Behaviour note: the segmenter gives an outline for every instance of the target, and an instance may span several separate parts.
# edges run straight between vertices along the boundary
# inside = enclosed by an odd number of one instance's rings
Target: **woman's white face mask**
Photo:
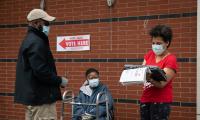
[[[97,87],[99,84],[99,78],[94,78],[96,79],[90,79],[88,80],[89,84],[90,87],[93,88]]]
[[[166,46],[165,48],[161,43],[160,45],[154,44],[153,43],[152,48],[153,52],[157,55],[159,55],[164,54],[162,53],[166,50]]]
[[[152,40],[152,48],[153,52],[157,55],[162,55],[167,49],[168,44],[169,46],[169,42],[165,42],[162,37],[153,37]]]

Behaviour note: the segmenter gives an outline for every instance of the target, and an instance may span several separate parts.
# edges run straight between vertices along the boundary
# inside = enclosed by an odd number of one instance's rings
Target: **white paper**
[[[131,69],[123,70],[123,71],[120,78],[120,83],[122,83],[122,85],[127,85],[137,83],[144,83],[145,80],[146,82],[146,74],[148,70],[148,67],[143,67],[139,68]]]

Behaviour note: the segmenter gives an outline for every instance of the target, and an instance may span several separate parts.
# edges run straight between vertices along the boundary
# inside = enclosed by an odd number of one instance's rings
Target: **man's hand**
[[[64,87],[67,85],[68,81],[68,79],[64,77],[61,77],[62,81],[61,86]]]

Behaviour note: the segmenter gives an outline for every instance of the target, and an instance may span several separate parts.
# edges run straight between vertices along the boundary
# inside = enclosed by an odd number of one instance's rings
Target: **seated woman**
[[[99,71],[93,68],[89,68],[86,72],[85,75],[87,80],[86,81],[80,89],[80,90],[79,94],[75,100],[75,102],[85,103],[96,104],[96,100],[98,93],[103,92],[107,95],[109,100],[108,102],[109,116],[109,120],[112,120],[113,118],[113,99],[110,92],[109,92],[108,88],[99,81]],[[95,119],[97,110],[96,106],[84,105],[74,105],[74,113],[73,120],[91,120]],[[106,110],[106,104],[104,103],[99,105],[99,120],[106,120],[106,115],[107,117]],[[105,95],[103,95],[100,97],[100,101],[105,100]]]

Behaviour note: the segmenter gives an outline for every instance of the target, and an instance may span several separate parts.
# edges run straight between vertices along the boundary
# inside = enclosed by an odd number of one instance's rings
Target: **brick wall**
[[[76,94],[84,79],[84,73],[87,68],[92,67],[99,69],[103,83],[107,84],[110,89],[115,100],[115,115],[118,120],[139,120],[139,108],[138,104],[142,91],[142,85],[123,86],[119,84],[119,78],[124,64],[141,64],[143,60],[143,56],[147,51],[151,49],[151,42],[147,33],[150,28],[157,24],[167,24],[171,26],[174,32],[174,36],[170,50],[173,53],[177,56],[179,68],[178,74],[173,83],[174,89],[174,101],[170,120],[196,120],[196,47],[197,5],[197,1],[193,0],[116,0],[114,7],[108,8],[106,4],[106,0],[46,0],[47,12],[57,17],[57,20],[51,28],[50,39],[51,48],[55,57],[58,74],[62,76],[67,75],[70,80],[68,88],[75,91]],[[24,120],[24,106],[13,103],[13,99],[15,78],[15,68],[18,50],[21,42],[26,32],[26,17],[28,12],[33,8],[38,8],[40,0],[0,0],[0,86],[0,120]],[[82,35],[85,34],[91,34],[91,50],[82,52],[56,52],[56,36],[73,35]],[[60,116],[60,102],[58,102],[58,113]]]

